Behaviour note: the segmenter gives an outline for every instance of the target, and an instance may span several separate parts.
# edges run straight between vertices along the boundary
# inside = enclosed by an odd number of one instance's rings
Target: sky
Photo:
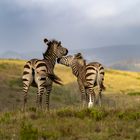
[[[54,38],[61,41],[63,46],[68,48],[70,50],[82,49],[87,48],[93,48],[110,46],[125,45],[127,48],[127,45],[140,45],[140,0],[0,0],[0,48],[1,52],[10,51],[22,52],[37,51],[43,51],[46,47],[43,41],[44,37],[50,39]]]

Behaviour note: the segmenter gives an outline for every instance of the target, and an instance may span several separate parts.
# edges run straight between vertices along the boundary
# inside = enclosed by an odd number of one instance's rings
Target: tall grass
[[[69,140],[78,139],[91,139],[91,140],[95,139],[99,140],[116,139],[140,139],[140,112],[138,109],[138,107],[134,109],[118,109],[98,108],[98,107],[91,109],[85,109],[73,108],[67,107],[69,108],[64,108],[55,110],[51,110],[49,113],[45,112],[35,112],[31,110],[25,113],[18,111],[11,112],[5,113],[0,114],[0,126],[4,129],[0,129],[0,139],[19,139],[24,140],[28,139],[33,140],[40,140],[44,139],[53,140],[65,139]]]

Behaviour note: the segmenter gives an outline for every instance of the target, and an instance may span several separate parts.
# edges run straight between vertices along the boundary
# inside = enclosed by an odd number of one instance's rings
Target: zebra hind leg
[[[99,88],[98,99],[98,103],[101,108],[102,105],[102,90],[103,89]]]
[[[49,111],[49,106],[50,94],[52,89],[52,85],[50,85],[46,87],[46,111]]]
[[[85,106],[87,102],[86,101],[86,93],[85,88],[81,80],[80,79],[76,80],[78,81],[78,84],[81,96],[82,107],[86,107]]]
[[[44,87],[39,87],[38,90],[36,103],[37,105],[37,110],[39,110],[39,107],[42,111],[42,96],[44,92],[45,87],[44,89]]]
[[[28,92],[29,88],[29,85],[23,84],[23,104],[22,111],[26,111],[27,97]]]
[[[89,108],[93,107],[95,104],[96,98],[95,97],[95,93],[93,89],[88,89],[88,97],[89,95],[88,108]]]

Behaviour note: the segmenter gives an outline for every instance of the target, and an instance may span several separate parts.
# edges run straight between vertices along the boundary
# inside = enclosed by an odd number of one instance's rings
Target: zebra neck
[[[80,77],[78,76],[85,73],[83,73],[84,69],[84,66],[78,65],[79,64],[75,64],[73,65],[72,66],[72,70],[73,74],[77,77]]]
[[[56,62],[56,58],[57,58],[55,54],[51,54],[47,53],[49,54],[44,57],[44,60],[47,64],[48,62],[50,67],[51,65],[53,69],[54,67]]]
[[[79,72],[78,69],[73,69],[75,70],[72,69],[74,75],[77,77],[79,76]]]

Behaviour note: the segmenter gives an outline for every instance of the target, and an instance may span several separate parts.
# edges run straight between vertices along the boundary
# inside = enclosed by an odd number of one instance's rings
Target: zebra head
[[[64,56],[60,58],[57,59],[57,62],[60,64],[62,64],[69,67],[71,66],[74,58],[74,56],[70,55],[66,56]]]
[[[45,45],[46,43],[48,47],[45,53],[43,54],[44,56],[48,54],[52,54],[53,55],[57,58],[61,58],[63,56],[67,55],[68,51],[67,48],[64,48],[61,43],[61,41],[53,40],[49,40],[45,38],[44,41]]]
[[[58,63],[71,67],[74,65],[77,65],[75,66],[79,65],[84,66],[85,64],[85,59],[84,61],[83,57],[81,53],[78,53],[73,56],[72,55],[64,56],[58,59],[57,60]]]

